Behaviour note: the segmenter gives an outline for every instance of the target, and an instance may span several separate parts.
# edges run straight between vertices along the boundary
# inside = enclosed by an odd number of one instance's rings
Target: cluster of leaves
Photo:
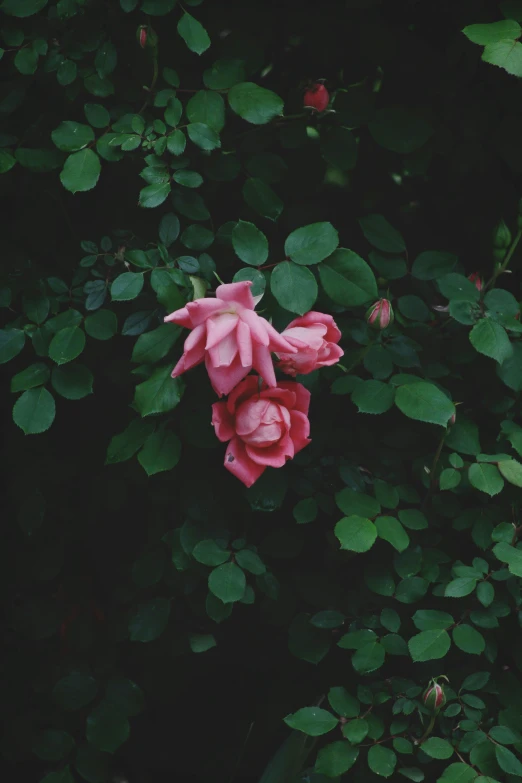
[[[178,769],[227,781],[243,762],[253,778],[268,783],[319,783],[348,774],[355,781],[400,777],[444,783],[514,783],[522,777],[522,660],[517,643],[521,618],[522,344],[520,314],[520,119],[516,111],[521,3],[511,0],[443,17],[454,63],[436,48],[437,79],[420,51],[434,41],[414,11],[397,2],[401,24],[381,0],[356,0],[334,4],[355,37],[348,62],[343,30],[303,12],[272,36],[280,15],[257,2],[247,12],[193,0],[137,0],[108,4],[75,0],[3,0],[1,34],[9,77],[0,97],[0,180],[16,233],[1,284],[0,362],[9,370],[6,449],[13,469],[12,520],[3,570],[9,631],[4,708],[6,761],[47,783],[105,783],[121,768],[150,770],[153,756],[159,777]],[[169,374],[181,351],[182,328],[163,321],[166,314],[212,292],[218,281],[251,280],[259,309],[279,329],[312,308],[333,314],[342,332],[343,363],[297,379],[313,391],[312,444],[282,470],[268,470],[249,491],[222,470],[223,455],[207,418],[211,393],[198,370],[174,381]],[[170,753],[173,702],[195,715],[179,729],[187,760],[165,761],[152,741],[158,712],[169,733],[162,746]],[[302,107],[302,88],[324,62],[329,71],[330,107],[322,114]],[[229,710],[234,729],[201,754],[201,719],[216,704]],[[396,321],[383,332],[369,329],[364,312],[380,296],[391,300]],[[446,706],[433,717],[421,698],[429,679],[445,672]],[[268,714],[268,727],[257,729],[260,755],[238,754],[237,747]],[[60,237],[58,258],[52,255],[48,221]],[[218,664],[247,686],[231,688]],[[150,46],[136,42],[136,29],[145,28]],[[484,46],[483,63],[467,39]],[[423,105],[418,107],[417,73],[423,87]]]

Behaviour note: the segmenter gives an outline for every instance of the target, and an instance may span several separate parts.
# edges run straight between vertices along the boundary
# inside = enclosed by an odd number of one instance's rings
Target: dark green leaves
[[[39,434],[49,429],[54,420],[55,414],[55,404],[53,396],[43,387],[26,390],[18,399],[13,408],[13,419],[16,425],[23,430],[24,434]]]
[[[473,328],[470,333],[470,339],[471,343],[478,352],[487,356],[502,364],[503,361],[511,356],[513,350],[505,329],[490,318],[482,318]]]
[[[49,357],[59,365],[64,364],[76,358],[82,352],[85,345],[85,334],[82,329],[76,326],[70,326],[58,331],[51,341],[49,348]]]
[[[298,730],[310,736],[321,736],[327,733],[337,726],[339,720],[331,713],[319,707],[304,707],[294,713],[289,715],[284,719],[286,724],[291,728]]]
[[[58,681],[54,687],[52,694],[54,702],[62,709],[68,711],[80,709],[88,704],[95,698],[98,687],[95,679],[87,673],[77,671],[73,671]]]
[[[145,416],[157,413],[164,413],[173,409],[180,401],[183,389],[183,382],[178,379],[171,378],[171,373],[172,367],[169,365],[158,369],[153,372],[149,379],[140,384],[136,388],[134,402],[141,415]]]
[[[243,187],[243,196],[247,204],[262,216],[274,220],[278,218],[283,209],[283,203],[271,187],[262,180],[258,178],[247,179]]]
[[[471,485],[477,489],[491,496],[498,494],[504,486],[504,482],[498,469],[494,464],[484,463],[475,463],[469,467],[468,473],[468,477]]]
[[[113,753],[121,744],[127,740],[130,731],[130,727],[126,716],[117,709],[114,705],[104,699],[94,709],[87,718],[86,727],[86,736],[88,741],[99,750]]]
[[[101,169],[101,164],[98,156],[92,149],[85,149],[68,156],[60,175],[60,179],[64,187],[72,193],[83,192],[90,190],[95,187],[100,175]]]
[[[208,585],[211,592],[225,604],[240,601],[244,594],[246,585],[246,579],[243,571],[234,563],[226,563],[214,569],[210,574],[208,580]]]
[[[229,90],[228,97],[230,106],[234,112],[248,122],[258,125],[264,124],[282,113],[284,105],[283,100],[275,93],[251,82],[244,82],[234,86]]]
[[[67,152],[72,152],[81,150],[94,140],[94,133],[91,127],[87,125],[71,121],[63,121],[52,133],[52,139],[55,145],[61,150]]]
[[[387,778],[391,776],[394,772],[397,761],[397,757],[393,750],[382,745],[372,745],[368,752],[368,765],[371,771],[380,776]]]
[[[366,238],[372,245],[382,251],[389,253],[400,254],[406,250],[404,240],[398,231],[392,227],[386,219],[381,215],[377,214],[373,214],[359,219],[359,223]]]
[[[190,50],[199,55],[200,55],[209,48],[211,43],[207,32],[200,22],[188,13],[185,12],[178,23],[177,28],[179,34],[183,39]]]
[[[472,24],[465,27],[462,31],[467,38],[474,43],[485,46],[489,44],[505,41],[508,39],[516,39],[520,37],[522,30],[518,22],[509,19],[485,24]]]
[[[35,14],[47,5],[48,0],[4,0],[0,6],[3,12],[14,17],[25,18]]]
[[[324,775],[328,778],[335,778],[347,772],[353,765],[357,759],[359,754],[359,749],[352,746],[349,742],[340,740],[332,743],[321,749],[318,754],[315,769],[318,774]]]
[[[148,476],[154,475],[161,472],[170,470],[176,466],[179,460],[181,452],[181,443],[175,432],[170,432],[164,427],[162,427],[148,437],[138,455],[138,460],[144,469]]]
[[[360,413],[377,414],[384,413],[392,407],[395,395],[394,388],[389,384],[376,380],[368,380],[358,383],[352,395],[352,401],[357,407]]]
[[[421,746],[424,753],[425,753],[432,758],[439,759],[449,759],[453,754],[453,746],[446,740],[436,737],[429,737]]]
[[[338,233],[331,224],[327,222],[322,222],[305,226],[294,231],[287,238],[285,244],[285,252],[286,256],[296,263],[302,265],[310,265],[319,263],[332,254],[338,245]]]
[[[420,113],[410,109],[391,107],[379,110],[369,125],[370,132],[374,139],[380,146],[395,152],[405,154],[413,152],[423,146],[433,133],[433,129]]]
[[[152,331],[141,335],[135,344],[132,355],[132,361],[139,363],[155,363],[166,356],[178,338],[181,331],[180,327],[170,323],[166,323],[158,327]]]
[[[316,279],[310,270],[296,265],[292,262],[282,262],[276,266],[272,273],[270,282],[272,293],[282,308],[302,316],[311,309],[317,299],[318,289]]]
[[[440,628],[435,630],[425,630],[410,639],[408,645],[412,659],[417,662],[438,659],[444,657],[449,650],[451,643],[450,638],[446,630]]]
[[[6,363],[19,354],[23,349],[25,342],[25,332],[18,329],[0,329],[0,364]]]
[[[374,274],[369,266],[362,258],[352,251],[341,248],[337,250],[318,267],[321,282],[327,294],[333,301],[346,307],[352,307],[362,305],[377,297],[377,287]]]
[[[265,236],[254,224],[240,220],[233,229],[232,234],[232,245],[237,256],[245,263],[255,266],[260,266],[268,259],[268,242]]]
[[[111,284],[111,296],[113,301],[128,301],[137,297],[143,288],[144,281],[144,277],[142,273],[124,272],[117,277]]]
[[[341,544],[341,549],[349,550],[360,553],[368,551],[373,545],[377,536],[377,531],[374,523],[368,519],[355,515],[351,515],[340,520],[335,527],[335,534]]]
[[[508,73],[518,77],[522,77],[522,43],[512,40],[502,40],[487,45],[484,50],[481,59],[486,62],[502,68]]]
[[[169,194],[171,189],[170,182],[162,183],[151,184],[141,190],[139,198],[139,206],[146,208],[155,208],[164,202]]]
[[[421,381],[417,383],[407,384],[398,388],[395,397],[395,404],[407,417],[425,422],[446,426],[448,421],[455,412],[455,407],[449,398],[433,384]]]
[[[159,637],[164,631],[167,626],[170,612],[170,602],[167,598],[157,597],[140,604],[129,623],[129,633],[131,641],[148,642],[153,641]]]

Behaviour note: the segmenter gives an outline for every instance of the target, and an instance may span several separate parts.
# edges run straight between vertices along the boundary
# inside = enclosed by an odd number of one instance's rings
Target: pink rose
[[[264,383],[260,389],[258,377],[249,376],[238,384],[226,402],[214,402],[212,421],[217,436],[221,442],[229,441],[224,462],[226,468],[249,487],[258,479],[268,466],[277,468],[283,466],[287,460],[292,458],[310,442],[308,437],[310,428],[307,414],[310,401],[310,392],[300,384],[292,381],[282,382],[275,388],[268,388]]]
[[[213,388],[219,396],[226,395],[254,368],[269,386],[276,386],[275,374],[270,353],[275,350],[292,352],[296,350],[263,318],[254,312],[254,300],[250,290],[251,280],[218,286],[215,298],[200,298],[165,317],[165,322],[173,322],[193,330],[185,342],[183,355],[172,372],[172,377],[176,377],[204,361]]]
[[[283,332],[282,336],[293,346],[297,349],[297,353],[291,354],[278,352],[277,355],[280,361],[278,367],[284,372],[293,377],[297,374],[307,374],[320,367],[332,365],[338,362],[345,352],[337,345],[341,337],[341,333],[331,315],[311,311],[303,316],[293,320]]]

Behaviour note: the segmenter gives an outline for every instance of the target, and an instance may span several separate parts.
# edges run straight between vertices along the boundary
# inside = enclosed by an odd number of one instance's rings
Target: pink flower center
[[[278,442],[283,435],[287,411],[282,409],[278,404],[266,399],[254,400],[250,399],[242,403],[239,407],[236,414],[236,432],[246,444],[260,448],[267,448]]]

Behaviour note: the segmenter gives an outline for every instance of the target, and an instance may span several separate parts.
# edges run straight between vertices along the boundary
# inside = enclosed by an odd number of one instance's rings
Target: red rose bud
[[[143,49],[155,50],[157,48],[158,38],[156,33],[150,25],[139,25],[136,35],[140,46]]]
[[[148,34],[146,26],[140,26],[138,29],[138,40],[141,47],[141,48],[145,48],[146,46]]]
[[[330,99],[329,93],[323,84],[319,83],[316,83],[306,90],[303,101],[303,105],[314,109],[319,112],[323,112],[328,106]]]
[[[468,280],[470,280],[475,286],[479,292],[482,290],[484,283],[478,272],[475,272],[468,276]]]
[[[451,417],[448,422],[448,426],[452,426],[455,424],[456,420],[456,413],[454,413]]]
[[[380,299],[370,307],[366,314],[367,323],[373,328],[383,330],[392,324],[394,319],[394,316],[391,304],[388,299]]]
[[[422,697],[424,705],[435,714],[446,704],[446,698],[442,686],[432,681],[432,684],[427,688]]]

